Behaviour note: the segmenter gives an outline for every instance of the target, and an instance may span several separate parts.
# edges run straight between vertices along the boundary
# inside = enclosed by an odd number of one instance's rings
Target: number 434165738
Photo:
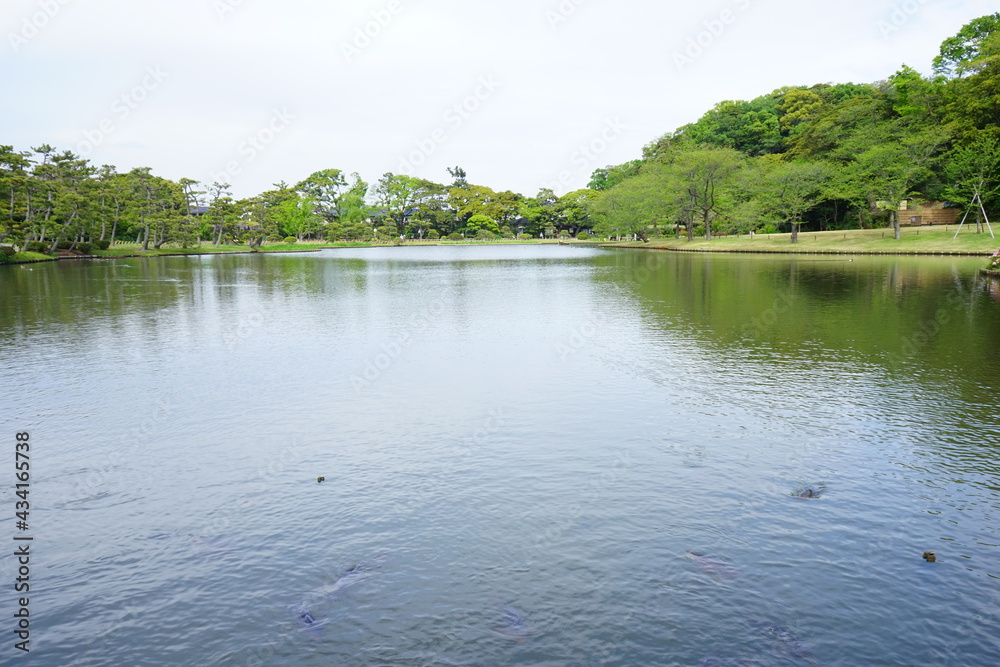
[[[27,498],[29,486],[30,474],[29,452],[30,448],[29,440],[30,436],[27,432],[23,432],[16,435],[16,456],[15,460],[16,478],[20,483],[16,484],[17,491],[17,496],[21,498],[23,502],[17,502],[18,509],[22,509],[22,503],[25,505],[23,509],[27,510]]]

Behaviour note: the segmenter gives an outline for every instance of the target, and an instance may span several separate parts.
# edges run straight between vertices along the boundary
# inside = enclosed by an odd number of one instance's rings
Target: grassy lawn
[[[94,250],[93,255],[101,257],[142,256],[153,256],[187,254],[214,254],[218,253],[251,252],[252,249],[244,245],[221,245],[217,248],[210,244],[204,244],[196,247],[184,248],[173,246],[165,246],[158,250],[151,248],[147,251],[143,251],[140,244],[117,244],[106,250]],[[320,248],[320,244],[287,244],[282,243],[267,245],[260,249],[263,252],[281,252],[315,250]]]
[[[0,257],[0,264],[13,264],[37,261],[56,260],[54,256],[33,252],[19,252],[10,257]]]
[[[790,243],[791,234],[717,237],[710,241],[700,238],[690,241],[683,239],[656,239],[647,244],[630,242],[609,244],[621,247],[646,247],[704,251],[809,253],[814,252],[865,253],[925,253],[929,254],[968,253],[992,254],[1000,247],[1000,227],[994,226],[995,239],[987,232],[976,234],[974,226],[965,225],[956,239],[957,225],[944,227],[903,228],[901,240],[894,240],[892,229],[856,230],[800,233],[797,244]]]

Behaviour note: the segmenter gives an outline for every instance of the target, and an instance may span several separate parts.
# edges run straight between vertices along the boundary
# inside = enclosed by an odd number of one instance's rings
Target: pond
[[[8,535],[15,537],[14,436],[31,433],[31,657],[40,664],[369,665],[1000,665],[1000,283],[978,275],[979,259],[711,255],[553,246],[441,247],[330,250],[319,253],[79,261],[0,267],[0,419],[8,446]],[[16,611],[14,558],[0,565],[9,615]],[[14,657],[13,620],[7,620],[4,658]]]

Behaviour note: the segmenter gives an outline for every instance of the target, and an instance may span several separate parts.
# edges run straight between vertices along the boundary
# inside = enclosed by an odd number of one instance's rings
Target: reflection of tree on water
[[[670,253],[648,281],[628,280],[646,253],[618,251],[598,260],[616,270],[597,273],[597,277],[623,285],[648,317],[667,331],[688,324],[682,337],[709,348],[712,355],[750,351],[803,362],[847,355],[853,360],[892,370],[901,364],[919,364],[923,378],[935,374],[985,380],[993,376],[982,374],[998,362],[995,341],[1000,340],[1000,315],[993,302],[996,289],[977,275],[978,258],[887,258],[775,257]]]
[[[630,280],[646,253],[617,252],[600,259],[610,270],[594,274],[615,287],[643,326],[659,330],[646,354],[651,363],[634,371],[645,379],[668,386],[683,401],[671,407],[680,414],[703,410],[721,410],[735,418],[753,419],[755,414],[792,419],[806,441],[807,428],[821,434],[836,424],[853,424],[851,439],[891,451],[896,463],[923,484],[929,479],[954,478],[946,484],[966,487],[948,496],[995,505],[996,479],[1000,479],[1000,428],[996,416],[996,394],[1000,372],[1000,310],[997,306],[1000,282],[979,276],[979,258],[825,258],[778,258],[670,253],[647,281]],[[945,514],[965,510],[946,499],[938,509]]]

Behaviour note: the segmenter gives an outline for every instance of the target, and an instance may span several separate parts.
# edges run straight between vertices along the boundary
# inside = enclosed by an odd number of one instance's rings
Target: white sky
[[[753,98],[783,86],[833,82],[872,82],[886,78],[905,63],[926,74],[941,42],[974,18],[997,11],[995,2],[984,0],[842,0],[833,3],[796,0],[509,0],[493,3],[455,0],[5,0],[0,11],[0,73],[6,100],[0,109],[0,142],[21,151],[46,143],[125,170],[144,165],[168,179],[229,180],[237,197],[255,195],[281,180],[292,184],[325,167],[355,171],[372,184],[387,170],[450,183],[446,167],[461,165],[472,183],[533,195],[544,185],[560,194],[585,186],[593,169],[640,157],[643,145],[699,117],[721,100]],[[677,59],[698,38],[704,46],[683,66]],[[367,23],[373,36],[358,40]]]

